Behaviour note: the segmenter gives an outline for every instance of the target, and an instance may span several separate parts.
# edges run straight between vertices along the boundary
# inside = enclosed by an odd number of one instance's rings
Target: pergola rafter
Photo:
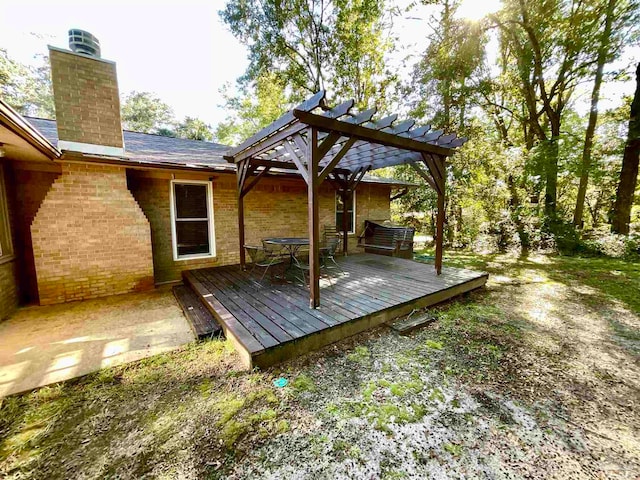
[[[442,267],[442,246],[444,219],[444,199],[446,172],[446,158],[454,153],[454,149],[467,140],[439,130],[431,130],[430,125],[418,126],[414,120],[398,120],[397,114],[374,120],[375,108],[360,112],[353,112],[354,101],[350,100],[330,108],[325,103],[325,91],[320,91],[227,153],[226,159],[237,164],[240,264],[245,268],[244,233],[244,196],[265,176],[274,169],[296,170],[307,184],[308,198],[310,253],[310,307],[319,307],[319,228],[318,191],[323,181],[327,180],[337,189],[345,205],[350,192],[354,190],[367,172],[380,168],[405,164],[411,165],[418,173],[438,194],[438,205],[435,266],[439,275]],[[345,215],[342,229],[344,249],[347,254],[348,226]]]

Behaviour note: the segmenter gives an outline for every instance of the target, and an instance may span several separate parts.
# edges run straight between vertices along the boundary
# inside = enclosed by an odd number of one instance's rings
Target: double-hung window
[[[215,240],[213,214],[212,185],[210,181],[173,180],[171,184],[171,214],[173,254],[174,260],[183,260],[187,259],[211,257],[215,256]]]
[[[347,194],[347,206],[346,210],[348,229],[348,233],[352,234],[355,233],[356,214],[355,203],[355,191],[352,191]],[[345,210],[340,192],[336,192],[336,211],[335,216],[336,228],[338,232],[342,232],[343,228],[343,217],[345,214]]]
[[[0,261],[10,258],[13,254],[8,207],[7,202],[6,187],[4,179],[3,167],[0,163]]]

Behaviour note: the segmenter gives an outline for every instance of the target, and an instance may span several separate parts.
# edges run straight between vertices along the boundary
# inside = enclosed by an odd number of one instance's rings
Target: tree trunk
[[[519,197],[515,180],[513,175],[508,175],[507,182],[511,198],[510,199],[510,210],[511,218],[515,225],[521,244],[522,253],[528,252],[530,248],[530,240],[529,235],[526,230],[526,227],[520,216],[521,201]]]
[[[626,144],[624,152],[619,184],[617,190],[612,219],[612,232],[620,234],[628,235],[631,212],[637,180],[640,153],[640,64],[639,62],[636,72],[636,88],[630,111],[629,130]]]
[[[581,229],[582,226],[584,205],[588,182],[589,172],[591,165],[591,155],[594,135],[597,123],[599,95],[602,81],[604,66],[607,62],[607,56],[612,27],[613,15],[617,0],[609,0],[607,6],[605,15],[605,24],[598,52],[596,73],[594,79],[594,84],[591,97],[591,105],[590,112],[583,151],[579,186],[573,220],[573,224]]]
[[[547,217],[552,218],[556,215],[557,189],[558,163],[560,130],[559,121],[552,124],[552,132],[550,140],[547,141],[547,147],[545,151],[545,177],[546,181],[544,202],[545,214]]]

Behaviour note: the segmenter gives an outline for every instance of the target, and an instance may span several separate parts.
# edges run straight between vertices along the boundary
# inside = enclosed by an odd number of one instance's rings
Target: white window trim
[[[13,258],[14,253],[13,248],[11,230],[8,207],[8,202],[6,192],[4,170],[3,165],[0,164],[0,260],[3,260]]]
[[[352,209],[352,222],[353,230],[351,230],[347,233],[352,235],[355,234],[356,222],[357,215],[356,214],[356,192],[355,189],[352,193],[352,204],[353,202]],[[334,222],[337,215],[338,195],[340,194],[337,190],[335,195],[334,218]],[[338,228],[338,233],[342,235],[342,227]]]
[[[216,256],[215,228],[214,216],[213,193],[212,182],[204,180],[181,180],[171,180],[170,185],[170,214],[172,239],[173,261],[180,261],[196,259],[213,258]],[[179,256],[177,246],[175,197],[174,188],[174,184],[198,184],[207,186],[207,204],[209,228],[209,244],[210,252],[202,254],[196,254]]]

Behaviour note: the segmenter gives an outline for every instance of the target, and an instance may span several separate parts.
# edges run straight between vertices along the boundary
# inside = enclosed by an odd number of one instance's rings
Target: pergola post
[[[347,211],[348,211],[347,205],[348,193],[349,191],[346,184],[341,183],[341,190],[340,192],[343,205],[342,227],[343,243],[343,255],[346,256],[348,255],[348,230],[349,232],[348,223]]]
[[[318,150],[318,134],[316,128],[310,128],[308,132],[306,154],[308,178],[308,221],[310,249],[309,250],[309,274],[310,304],[310,308],[317,308],[320,304],[320,293],[319,280],[320,274],[319,251],[319,190],[320,180],[318,177],[318,172],[320,156]]]
[[[436,231],[435,267],[437,275],[440,275],[442,270],[443,245],[444,233],[445,201],[444,194],[438,193],[437,204]]]
[[[445,157],[436,157],[435,161],[441,173],[441,177],[439,180],[439,188],[437,200],[436,234],[435,266],[437,275],[440,275],[442,271],[443,245],[444,239],[445,202],[445,180],[446,176],[445,171]]]
[[[239,254],[241,270],[245,270],[246,266],[246,255],[244,247],[245,241],[244,209],[244,196],[243,194],[244,182],[246,178],[246,171],[248,167],[249,159],[238,162],[237,175],[237,201],[238,223]]]

